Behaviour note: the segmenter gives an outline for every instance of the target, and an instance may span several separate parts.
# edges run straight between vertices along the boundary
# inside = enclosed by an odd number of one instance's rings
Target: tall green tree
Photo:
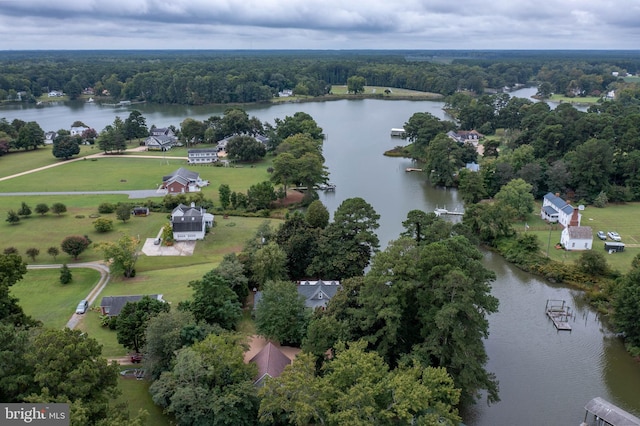
[[[133,110],[125,120],[123,124],[123,131],[125,139],[130,140],[140,138],[144,138],[149,135],[149,131],[146,124],[146,120],[139,110]]]
[[[632,269],[625,275],[619,279],[614,299],[614,309],[613,318],[616,329],[623,334],[625,343],[630,351],[636,354],[640,354],[640,321],[637,320],[640,316],[640,263],[637,255],[633,263]]]
[[[135,277],[135,265],[137,261],[139,240],[128,235],[122,235],[116,242],[104,242],[99,244],[98,247],[102,252],[106,262],[110,263],[111,272],[114,274],[122,273],[125,278]]]
[[[305,219],[308,225],[313,228],[324,229],[328,225],[329,221],[329,213],[327,209],[324,205],[320,200],[314,200],[308,207],[305,215]]]
[[[334,220],[321,233],[318,246],[318,252],[308,269],[308,274],[325,279],[343,279],[355,276],[362,275],[372,256],[379,249],[379,240],[375,231],[379,226],[378,222],[380,215],[376,213],[375,209],[362,198],[357,197],[344,200],[334,214]]]
[[[70,402],[73,422],[84,420],[83,424],[92,424],[107,417],[109,404],[119,393],[118,388],[119,368],[115,362],[109,364],[101,353],[101,346],[97,341],[81,331],[66,328],[61,330],[51,329],[42,329],[33,340],[31,348],[24,356],[32,369],[34,381],[39,391],[27,399],[32,402]]]
[[[361,76],[354,75],[347,79],[347,89],[348,93],[353,93],[355,94],[364,93],[366,83],[366,79]]]
[[[254,424],[257,417],[258,402],[252,381],[257,371],[254,363],[244,363],[243,355],[244,349],[241,344],[240,337],[232,334],[210,334],[202,341],[195,344],[191,347],[181,349],[177,354],[175,364],[172,371],[162,373],[160,379],[154,382],[149,389],[154,402],[175,418],[178,425],[209,425],[213,426],[232,425],[247,425]]]
[[[149,319],[161,312],[169,312],[170,308],[170,304],[156,299],[152,299],[148,296],[145,296],[137,302],[127,302],[120,312],[117,318],[116,323],[117,341],[126,348],[132,350],[137,353],[141,351],[146,342],[146,330]]]
[[[15,144],[16,148],[21,148],[25,150],[35,149],[39,146],[44,146],[44,132],[40,126],[34,121],[31,121],[21,126],[18,132],[17,137]]]
[[[0,323],[9,324],[16,327],[31,326],[37,324],[34,320],[25,314],[22,308],[18,303],[18,299],[10,294],[10,287],[20,281],[27,272],[26,264],[22,258],[17,253],[5,253],[0,255]]]
[[[482,176],[480,173],[471,171],[463,168],[459,173],[459,177],[458,190],[465,204],[473,204],[478,202],[487,196],[487,192],[484,185],[484,181]]]
[[[461,149],[459,144],[444,134],[441,134],[432,140],[426,150],[426,161],[424,166],[429,177],[430,182],[434,185],[449,187],[454,186],[455,175],[463,164],[459,156]]]
[[[199,280],[192,281],[188,284],[193,290],[193,295],[192,299],[181,304],[182,308],[187,309],[192,312],[197,321],[203,321],[209,324],[216,324],[225,329],[230,330],[235,329],[241,317],[242,312],[241,308],[241,304],[236,293],[232,290],[230,284],[214,270],[207,273]]]
[[[264,181],[253,185],[248,189],[247,194],[249,206],[251,209],[258,210],[270,209],[271,205],[277,198],[273,185],[268,181]]]
[[[219,188],[219,198],[222,209],[226,210],[230,205],[230,198],[231,192],[230,188],[228,184],[221,184]]]
[[[284,279],[287,277],[286,263],[287,261],[286,254],[275,242],[267,242],[254,253],[250,267],[252,274],[254,280],[261,285],[268,281]]]
[[[235,253],[228,253],[224,255],[223,259],[215,270],[215,273],[228,282],[231,289],[235,292],[238,297],[238,300],[243,304],[249,294],[248,279],[245,273],[244,267],[238,258]]]
[[[533,212],[534,204],[534,198],[532,192],[532,185],[519,178],[513,180],[502,187],[495,197],[498,202],[510,207],[516,212],[517,218],[524,219],[531,213]]]
[[[61,244],[61,249],[66,253],[73,256],[74,260],[77,260],[80,254],[86,250],[90,245],[90,241],[86,237],[82,236],[74,235],[76,236],[69,236],[64,239]]]
[[[230,139],[227,145],[226,150],[229,158],[235,160],[243,162],[255,162],[263,158],[266,154],[266,149],[264,145],[253,137],[244,135],[245,136],[235,136]]]
[[[288,281],[270,281],[265,284],[259,301],[255,307],[256,325],[257,332],[268,339],[277,341],[284,345],[299,346],[305,336],[311,312],[305,305],[305,300],[298,292],[295,284]]]
[[[52,153],[54,157],[66,160],[70,159],[71,157],[80,153],[80,148],[77,140],[69,134],[62,134],[58,133],[58,136],[54,139]]]
[[[461,421],[455,407],[458,401],[459,393],[445,369],[404,365],[392,371],[378,354],[365,351],[365,342],[352,342],[347,349],[344,344],[340,345],[334,358],[324,363],[322,376],[315,376],[313,358],[302,352],[280,377],[267,382],[259,392],[262,400],[259,413],[260,419],[264,423],[301,425],[314,424],[339,425],[343,424],[358,425],[435,424],[456,425]]]

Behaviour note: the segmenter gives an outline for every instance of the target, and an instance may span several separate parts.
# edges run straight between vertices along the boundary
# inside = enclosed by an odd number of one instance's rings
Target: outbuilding
[[[624,243],[618,242],[604,242],[604,250],[610,253],[620,252],[624,251],[625,245]]]

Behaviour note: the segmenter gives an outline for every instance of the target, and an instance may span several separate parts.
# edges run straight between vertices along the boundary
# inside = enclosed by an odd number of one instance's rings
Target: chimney
[[[569,223],[569,226],[579,226],[579,212],[578,208],[573,207],[573,213]]]

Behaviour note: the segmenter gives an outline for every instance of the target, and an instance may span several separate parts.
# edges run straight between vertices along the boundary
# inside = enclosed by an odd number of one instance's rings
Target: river
[[[462,415],[466,424],[478,426],[513,425],[578,425],[584,418],[584,405],[594,397],[599,396],[640,416],[640,365],[626,353],[620,341],[609,333],[593,311],[581,301],[580,293],[536,278],[515,268],[496,255],[485,252],[485,265],[497,273],[492,292],[500,301],[500,312],[490,316],[490,335],[485,344],[490,359],[487,368],[499,379],[501,402],[487,407],[483,400]],[[413,165],[410,160],[384,157],[382,152],[404,142],[390,137],[390,128],[400,127],[416,112],[429,112],[443,119],[442,102],[418,101],[341,100],[321,103],[291,103],[269,106],[251,106],[245,109],[250,115],[269,122],[302,111],[309,113],[325,131],[324,153],[332,182],[338,186],[335,192],[322,194],[321,199],[331,213],[347,198],[358,196],[370,203],[381,216],[378,234],[383,248],[399,236],[408,211],[414,209],[430,211],[437,207],[462,208],[462,203],[455,190],[444,190],[430,187],[421,173],[406,173],[405,169]],[[38,107],[0,109],[0,117],[38,122],[45,131],[68,127],[77,119],[98,130],[111,123],[116,115],[126,119],[130,110],[75,103],[71,106],[62,104]],[[150,126],[178,126],[186,116],[202,120],[212,115],[222,115],[224,107],[200,107],[137,105]],[[543,314],[547,299],[566,300],[576,314],[572,332],[558,332]]]

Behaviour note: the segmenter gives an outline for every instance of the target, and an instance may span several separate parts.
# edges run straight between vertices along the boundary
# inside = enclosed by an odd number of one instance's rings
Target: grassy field
[[[552,102],[566,103],[577,104],[593,104],[598,102],[602,99],[599,97],[569,97],[562,95],[558,94],[554,94],[548,99]]]
[[[630,268],[631,262],[636,255],[640,253],[640,222],[636,219],[640,214],[640,203],[631,203],[620,205],[610,205],[604,208],[587,207],[582,213],[581,226],[591,226],[594,236],[593,249],[601,251],[606,257],[607,262],[614,269],[626,274]],[[541,220],[538,213],[540,206],[538,205],[526,223],[531,227],[526,231],[537,235],[541,243],[541,248],[545,254],[549,246],[549,256],[554,260],[565,263],[573,263],[580,257],[581,251],[567,251],[555,248],[555,244],[560,241],[562,228],[558,225],[552,226]],[[604,242],[598,239],[595,234],[600,230],[605,232],[616,231],[621,235],[623,241],[626,245],[624,252],[609,255],[604,249]],[[514,225],[519,232],[524,232],[524,222]]]
[[[397,97],[423,97],[428,96],[439,97],[442,95],[428,92],[424,92],[406,89],[375,86],[365,86],[363,95],[377,95],[381,94],[390,98]],[[335,95],[344,95],[348,94],[346,85],[332,85],[331,89],[331,93]],[[385,90],[390,90],[389,94],[385,93]]]
[[[132,418],[136,416],[139,410],[146,410],[149,414],[146,420],[146,424],[156,426],[167,426],[171,424],[168,418],[162,413],[162,409],[154,404],[148,391],[151,382],[144,380],[137,380],[129,378],[120,377],[118,383],[118,389],[122,392],[115,403],[126,403],[129,409],[129,413]],[[121,371],[132,367],[130,366],[123,366]]]
[[[74,313],[78,302],[86,297],[90,291],[97,283],[101,274],[93,269],[75,268],[72,271],[73,279],[71,283],[64,285],[59,283],[60,269],[38,270],[29,270],[22,280],[11,287],[11,294],[19,299],[19,303],[27,314],[42,322],[46,327],[55,328],[63,328]]]
[[[52,155],[52,146],[48,145],[35,150],[25,151],[15,151],[0,157],[0,178],[23,172],[29,170],[54,164],[63,163],[63,161],[56,158]],[[81,145],[79,157],[81,157],[99,152],[96,146],[85,145]]]

